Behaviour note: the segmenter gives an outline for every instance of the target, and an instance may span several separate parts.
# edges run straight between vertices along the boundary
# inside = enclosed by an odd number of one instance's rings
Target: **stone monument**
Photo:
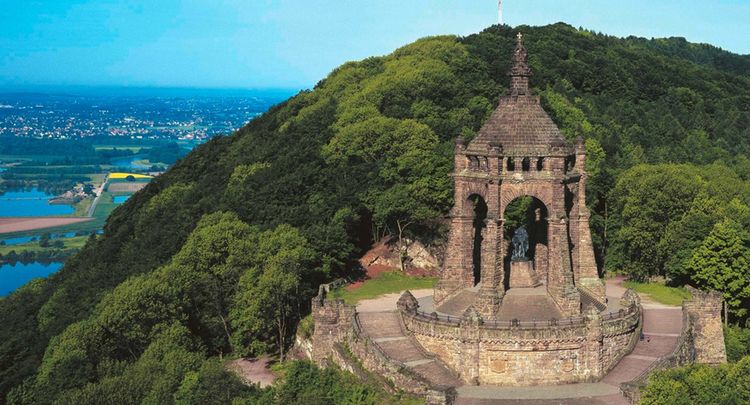
[[[460,138],[456,141],[453,176],[455,188],[448,248],[440,281],[435,292],[435,303],[441,305],[470,287],[478,289],[477,299],[473,304],[485,318],[493,318],[499,313],[507,288],[530,287],[540,282],[561,313],[570,316],[581,314],[581,292],[603,303],[605,299],[605,288],[598,276],[589,226],[589,212],[585,204],[587,175],[585,168],[586,154],[582,138],[570,146],[557,127],[541,106],[539,97],[531,94],[528,81],[532,75],[523,38],[520,33],[512,59],[509,94],[501,98],[499,105],[475,138],[468,145]],[[513,246],[517,241],[521,244],[508,252],[505,225],[505,210],[514,200],[526,196],[534,198],[540,206],[539,222],[547,230],[542,242],[535,246],[533,260],[525,256],[529,250],[528,234],[519,233],[513,236]],[[475,202],[480,200],[487,205],[487,213],[481,240],[475,237]],[[479,277],[474,277],[474,268],[479,265]],[[536,274],[540,280],[531,282]],[[530,262],[522,263],[521,256]],[[547,217],[542,217],[542,208]]]

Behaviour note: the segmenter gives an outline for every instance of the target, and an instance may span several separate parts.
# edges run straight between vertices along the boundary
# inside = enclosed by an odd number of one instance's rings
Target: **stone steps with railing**
[[[593,293],[584,288],[578,287],[578,290],[580,294],[582,307],[583,307],[584,311],[591,307],[593,307],[600,311],[604,311],[607,309],[607,305],[597,299]]]
[[[427,354],[403,329],[400,316],[397,312],[380,312],[378,313],[361,313],[357,314],[362,333],[371,339],[380,351],[390,359],[404,366],[425,379],[435,386],[457,387],[463,383],[441,362],[434,357]]]

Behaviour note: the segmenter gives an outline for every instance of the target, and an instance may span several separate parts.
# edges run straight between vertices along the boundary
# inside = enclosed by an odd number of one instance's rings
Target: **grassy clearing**
[[[692,296],[685,288],[681,288],[668,287],[662,284],[654,283],[640,283],[629,281],[624,283],[626,287],[631,288],[641,295],[646,295],[654,301],[667,305],[680,306],[684,300],[688,300],[692,298]]]
[[[102,225],[106,219],[117,206],[121,205],[121,203],[114,203],[114,197],[121,196],[129,196],[133,194],[132,192],[112,192],[104,191],[101,196],[94,212],[93,216],[98,220],[102,219]]]
[[[370,299],[375,298],[382,295],[401,292],[405,290],[428,289],[433,288],[437,280],[436,278],[426,277],[409,277],[397,271],[395,272],[386,272],[366,281],[359,287],[353,290],[346,290],[346,288],[337,289],[332,292],[332,297],[342,299],[348,304],[355,304],[361,300]]]

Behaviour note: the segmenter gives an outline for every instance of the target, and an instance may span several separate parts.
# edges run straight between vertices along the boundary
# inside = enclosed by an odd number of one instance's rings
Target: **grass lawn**
[[[669,287],[656,283],[640,283],[629,281],[624,284],[626,288],[631,288],[640,294],[649,296],[653,300],[659,303],[667,305],[680,306],[684,300],[688,300],[692,298],[692,295],[684,288],[679,288]]]
[[[410,277],[396,271],[382,273],[374,278],[367,280],[359,287],[353,290],[348,290],[344,287],[331,292],[332,297],[342,299],[348,304],[355,304],[361,300],[375,298],[379,296],[391,293],[398,293],[405,290],[428,289],[433,288],[438,278],[422,277]]]

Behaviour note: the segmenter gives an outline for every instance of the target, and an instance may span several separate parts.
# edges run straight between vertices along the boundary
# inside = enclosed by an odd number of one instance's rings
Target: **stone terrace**
[[[403,327],[397,312],[382,312],[383,304],[382,300],[374,300],[372,308],[375,312],[369,312],[370,306],[366,300],[358,304],[359,318],[364,332],[371,337],[388,356],[416,372],[435,384],[457,386],[458,395],[455,404],[468,405],[513,404],[536,404],[540,405],[553,404],[628,404],[627,400],[620,394],[620,384],[630,381],[644,373],[656,360],[672,352],[682,329],[682,312],[680,307],[670,307],[643,300],[644,340],[638,342],[632,353],[621,360],[619,364],[599,383],[586,383],[565,385],[522,387],[461,386],[460,382],[445,365],[425,353],[420,346],[404,333]],[[612,295],[624,292],[620,280],[607,280],[607,290]],[[425,296],[428,291],[418,291],[417,296]],[[420,298],[420,303],[427,301],[430,297]],[[390,307],[395,308],[395,298]],[[616,297],[610,297],[610,302],[615,301]]]

